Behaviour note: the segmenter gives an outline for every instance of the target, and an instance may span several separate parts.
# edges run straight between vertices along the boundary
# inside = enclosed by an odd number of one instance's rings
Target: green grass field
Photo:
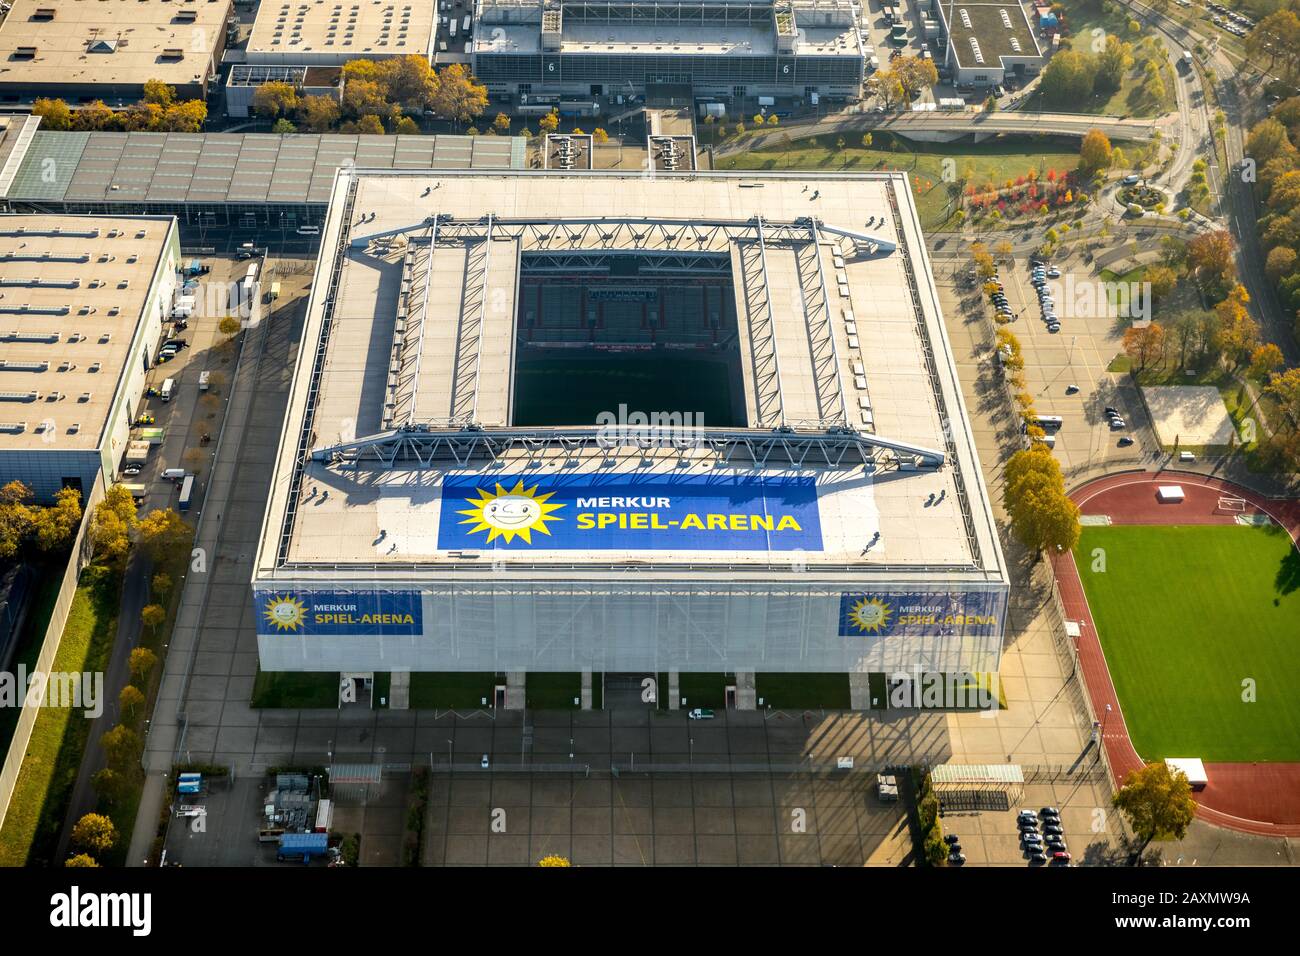
[[[514,421],[520,426],[594,425],[602,412],[618,413],[619,404],[626,404],[629,412],[681,412],[703,417],[693,424],[708,426],[743,426],[743,409],[732,408],[732,393],[725,364],[714,360],[704,360],[681,353],[647,356],[601,353],[598,359],[559,356],[529,357],[518,363]]]
[[[1188,755],[1219,762],[1300,761],[1300,555],[1282,529],[1233,526],[1130,526],[1084,527],[1075,557],[1133,744],[1145,760]],[[1095,549],[1104,550],[1105,572],[1094,571]],[[1248,681],[1254,683],[1255,702],[1243,701]]]

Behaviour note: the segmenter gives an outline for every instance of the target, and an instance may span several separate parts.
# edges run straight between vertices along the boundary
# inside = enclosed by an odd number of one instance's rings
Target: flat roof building
[[[344,170],[335,182],[251,585],[263,670],[846,672],[858,676],[901,668],[997,670],[1009,585],[906,175],[517,173]]]
[[[1027,77],[1038,73],[1044,64],[1044,56],[1024,8],[1017,0],[1001,3],[941,0],[938,4],[943,31],[946,38],[946,65],[952,73],[953,83],[960,86],[991,86],[1000,84],[1012,76]]]
[[[474,73],[493,93],[524,96],[532,103],[545,96],[642,95],[655,86],[684,87],[694,95],[730,97],[782,96],[803,99],[812,93],[849,98],[860,96],[865,57],[857,25],[858,5],[848,0],[575,0],[484,0],[479,9],[472,48]]]
[[[176,287],[181,255],[176,221],[169,217],[105,217],[0,215],[0,484],[17,478],[32,487],[40,498],[49,499],[62,487],[76,487],[87,496],[99,472],[110,483],[126,447],[129,431]]]
[[[270,0],[261,0],[245,51],[245,61],[250,64],[305,65],[340,65],[352,59],[382,59],[412,55],[431,60],[438,17],[434,0]]]
[[[38,97],[60,97],[74,106],[100,98],[113,107],[141,100],[145,82],[156,79],[174,86],[180,99],[204,98],[225,49],[228,22],[233,11],[232,0],[15,0],[0,28],[0,103],[29,103]]]

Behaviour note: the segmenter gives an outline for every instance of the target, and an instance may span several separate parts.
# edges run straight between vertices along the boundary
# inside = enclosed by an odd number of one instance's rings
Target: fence
[[[82,521],[75,539],[55,604],[42,643],[41,650],[31,676],[42,675],[43,680],[53,667],[81,572],[92,559],[93,547],[89,532],[93,510],[104,497],[106,491],[102,472],[99,472],[84,505]],[[0,829],[3,824],[21,769],[34,726],[44,702],[39,700],[34,706],[23,706],[0,775]],[[19,690],[25,694],[25,687]]]

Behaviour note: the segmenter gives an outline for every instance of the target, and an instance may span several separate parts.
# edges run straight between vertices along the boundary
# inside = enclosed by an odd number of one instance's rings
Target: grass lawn
[[[960,190],[959,184],[944,182],[945,159],[955,161],[955,176],[970,172],[970,182],[980,184],[990,181],[1000,184],[1032,170],[1070,170],[1078,166],[1078,145],[1062,140],[1004,136],[982,143],[936,143],[914,144],[903,138],[875,131],[871,148],[862,148],[862,134],[841,134],[846,146],[841,151],[836,145],[838,136],[832,135],[793,140],[789,152],[780,146],[780,131],[765,130],[768,139],[765,147],[719,157],[719,170],[738,169],[774,170],[799,169],[868,172],[902,169],[921,181],[912,185],[922,222],[928,229],[945,223],[957,206],[951,201]]]
[[[1174,110],[1176,106],[1175,83],[1182,82],[1167,57],[1157,57],[1166,94],[1159,100],[1152,100],[1143,89],[1143,72],[1137,61],[1126,74],[1118,90],[1108,97],[1092,96],[1085,103],[1065,105],[1045,103],[1036,90],[1024,107],[1030,110],[1054,110],[1093,115],[1110,115],[1142,117],[1155,117]],[[1152,33],[1148,26],[1135,35],[1127,30],[1129,12],[1119,7],[1113,15],[1105,13],[1100,2],[1089,0],[1082,4],[1071,4],[1067,9],[1067,19],[1071,32],[1070,37],[1064,39],[1071,49],[1086,54],[1093,53],[1094,30],[1101,29],[1105,36],[1116,36],[1133,45],[1136,62],[1140,40]]]
[[[802,709],[807,708],[846,709],[850,707],[849,675],[832,673],[769,674],[759,673],[755,677],[756,695],[763,700],[762,707],[770,706],[776,709]]]
[[[1300,659],[1295,640],[1300,631],[1300,555],[1281,529],[1232,526],[1131,526],[1083,527],[1075,558],[1134,746],[1145,760],[1192,756],[1219,762],[1300,761]],[[1105,549],[1106,572],[1091,571],[1095,548]],[[1243,702],[1244,681],[1255,681],[1256,702]]]
[[[82,718],[82,712],[64,708],[43,707],[38,715],[0,836],[0,866],[51,865],[72,787],[75,783],[91,722]],[[121,573],[117,570],[92,564],[82,572],[52,669],[59,672],[104,672],[117,628],[117,613],[121,592]],[[115,693],[115,689],[104,687],[104,694]]]
[[[339,703],[340,672],[264,672],[259,669],[256,675],[250,705],[254,708],[325,708],[336,709]]]
[[[732,408],[732,391],[727,366],[719,361],[697,359],[679,351],[666,356],[651,357],[602,353],[599,359],[529,355],[518,365],[515,424],[522,426],[544,426],[595,423],[600,414],[626,404],[629,410],[647,412],[667,409],[695,414],[698,420],[715,426],[744,425],[743,411]]]
[[[505,683],[504,678],[498,679],[498,674],[491,672],[468,672],[464,673],[446,672],[413,672],[410,676],[409,705],[411,709],[480,709],[483,697],[491,704],[496,685]]]

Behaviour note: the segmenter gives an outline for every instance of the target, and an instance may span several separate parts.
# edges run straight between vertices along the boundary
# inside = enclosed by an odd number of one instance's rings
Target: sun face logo
[[[888,627],[890,622],[891,608],[887,603],[878,598],[864,599],[856,603],[852,608],[849,615],[851,623],[862,633],[879,633]]]
[[[306,605],[298,599],[288,595],[276,595],[267,604],[264,614],[270,625],[281,631],[297,631],[304,623],[306,612]]]
[[[486,530],[488,544],[502,536],[508,545],[517,536],[530,545],[532,531],[550,535],[546,522],[560,520],[552,515],[564,505],[548,503],[554,492],[537,496],[537,485],[527,490],[520,479],[509,492],[498,482],[494,494],[477,488],[479,498],[465,500],[474,507],[456,512],[468,516],[459,523],[474,525],[469,530],[470,534]]]

